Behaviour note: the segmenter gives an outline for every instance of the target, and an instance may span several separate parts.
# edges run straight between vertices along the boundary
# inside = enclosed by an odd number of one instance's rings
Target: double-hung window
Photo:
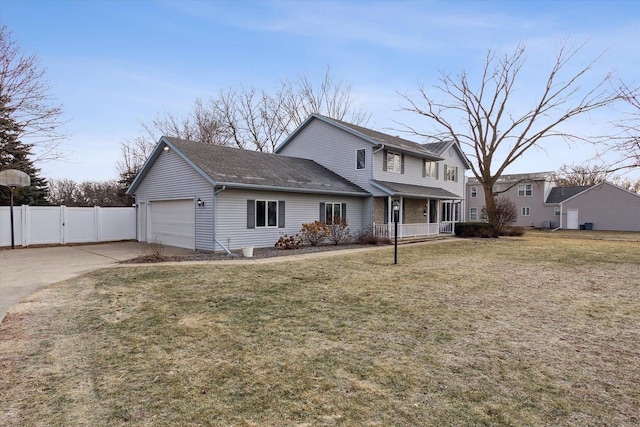
[[[471,188],[470,186],[470,197],[475,198],[477,197],[477,188],[476,186],[472,186]]]
[[[560,206],[554,206],[554,216],[560,216],[561,212],[561,210]]]
[[[528,183],[529,184],[519,184],[518,187],[518,196],[521,197],[527,197],[532,196],[532,184]]]
[[[474,207],[475,208],[470,208],[470,212],[469,219],[472,221],[477,221],[478,219],[478,208]]]

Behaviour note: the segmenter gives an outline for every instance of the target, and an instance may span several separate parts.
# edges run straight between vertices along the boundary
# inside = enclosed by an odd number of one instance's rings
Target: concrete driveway
[[[113,265],[118,262],[138,257],[143,251],[144,243],[128,241],[87,245],[46,247],[42,248],[23,248],[11,250],[7,249],[0,250],[0,323],[10,307],[40,288],[96,270]],[[165,247],[164,255],[179,255],[193,252],[186,249]]]

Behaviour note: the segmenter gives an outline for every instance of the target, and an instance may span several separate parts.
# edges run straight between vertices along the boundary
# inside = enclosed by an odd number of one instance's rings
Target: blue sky
[[[640,76],[640,1],[515,1],[323,2],[177,1],[25,1],[5,0],[0,3],[0,22],[8,27],[24,53],[35,53],[48,69],[47,76],[53,94],[63,106],[70,138],[62,145],[68,155],[65,160],[40,164],[44,177],[80,180],[102,180],[116,177],[115,162],[120,158],[120,143],[140,132],[140,121],[149,121],[162,109],[179,115],[188,113],[196,96],[205,98],[225,88],[243,85],[269,89],[278,81],[305,73],[320,77],[328,66],[336,77],[353,84],[356,97],[371,114],[370,127],[384,131],[404,123],[425,131],[429,126],[420,117],[398,111],[404,104],[399,93],[415,93],[419,84],[435,85],[439,70],[456,73],[464,69],[472,73],[480,67],[488,49],[509,50],[522,41],[527,45],[528,73],[520,83],[520,94],[534,90],[536,80],[550,67],[560,40],[567,39],[574,45],[590,40],[577,66],[607,50],[592,76],[598,79],[612,69],[630,84],[637,84]],[[554,170],[564,163],[580,163],[593,155],[592,148],[549,141],[544,150],[533,150],[507,171],[511,173]],[[577,129],[590,128],[616,114],[609,111],[573,124]]]

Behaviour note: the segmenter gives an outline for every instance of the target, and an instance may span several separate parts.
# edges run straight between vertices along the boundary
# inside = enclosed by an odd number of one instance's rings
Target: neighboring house
[[[556,217],[559,217],[559,228],[574,229],[582,228],[598,230],[633,231],[640,231],[640,195],[610,183],[606,182],[588,187],[557,187],[553,189],[546,203],[553,206]]]
[[[554,228],[558,226],[558,218],[554,216],[553,208],[549,209],[545,202],[555,184],[554,175],[551,171],[536,173],[504,175],[498,179],[494,187],[494,194],[498,197],[503,196],[507,197],[514,202],[517,212],[517,219],[514,225],[525,227],[537,227]],[[482,210],[485,205],[485,194],[482,186],[475,177],[468,179],[466,195],[467,199],[466,204],[467,208],[466,217],[468,221],[482,221]]]
[[[452,233],[454,221],[459,220],[464,190],[464,172],[468,167],[468,161],[455,143],[424,145],[313,114],[271,154],[204,144],[163,136],[127,192],[136,198],[138,229],[138,240],[202,250],[234,250],[245,246],[270,247],[285,233],[291,235],[300,231],[302,224],[319,220],[330,224],[334,218],[346,218],[352,232],[371,227],[378,235],[391,237],[392,203],[397,199],[401,204],[399,237]]]
[[[458,145],[452,142],[432,144],[419,144],[408,140],[316,114],[312,114],[274,151],[279,154],[311,159],[342,176],[370,193],[366,223],[372,224],[377,235],[392,236],[392,205],[395,200],[400,201],[399,237],[437,234],[443,232],[453,232],[453,223],[460,220],[464,193],[465,171],[470,167],[468,161]]]
[[[590,186],[557,186],[551,172],[503,176],[496,184],[496,190],[510,198],[516,205],[518,219],[514,225],[540,228],[585,229],[631,231],[640,231],[640,195],[607,182]],[[481,212],[484,205],[484,192],[476,179],[469,179],[467,184],[468,210],[468,221],[481,220]]]

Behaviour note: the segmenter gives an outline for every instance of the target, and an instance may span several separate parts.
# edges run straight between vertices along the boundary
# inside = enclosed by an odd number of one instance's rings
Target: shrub
[[[298,233],[294,236],[288,236],[287,234],[283,234],[277,241],[274,246],[279,249],[298,249],[302,244],[302,238]]]
[[[495,227],[500,235],[508,226],[516,221],[518,217],[517,209],[514,202],[506,196],[495,197],[495,220],[496,222]],[[488,220],[489,214],[486,207],[482,208],[481,217],[484,221]]]
[[[388,237],[376,237],[373,231],[373,227],[367,227],[362,229],[355,233],[354,239],[358,244],[367,245],[383,245],[392,243]]]
[[[461,237],[474,237],[489,238],[498,237],[498,233],[490,224],[483,222],[461,222],[456,224],[455,225],[455,232],[456,236]]]
[[[525,232],[523,227],[516,227],[510,226],[512,227],[505,227],[500,231],[500,235],[503,236],[523,236]]]
[[[301,232],[303,241],[311,246],[315,246],[326,238],[329,232],[327,225],[319,221],[315,221],[312,223],[306,223],[302,224]]]
[[[350,233],[347,220],[343,218],[334,218],[333,224],[327,226],[328,231],[327,236],[331,242],[335,245],[346,242],[350,239]]]

